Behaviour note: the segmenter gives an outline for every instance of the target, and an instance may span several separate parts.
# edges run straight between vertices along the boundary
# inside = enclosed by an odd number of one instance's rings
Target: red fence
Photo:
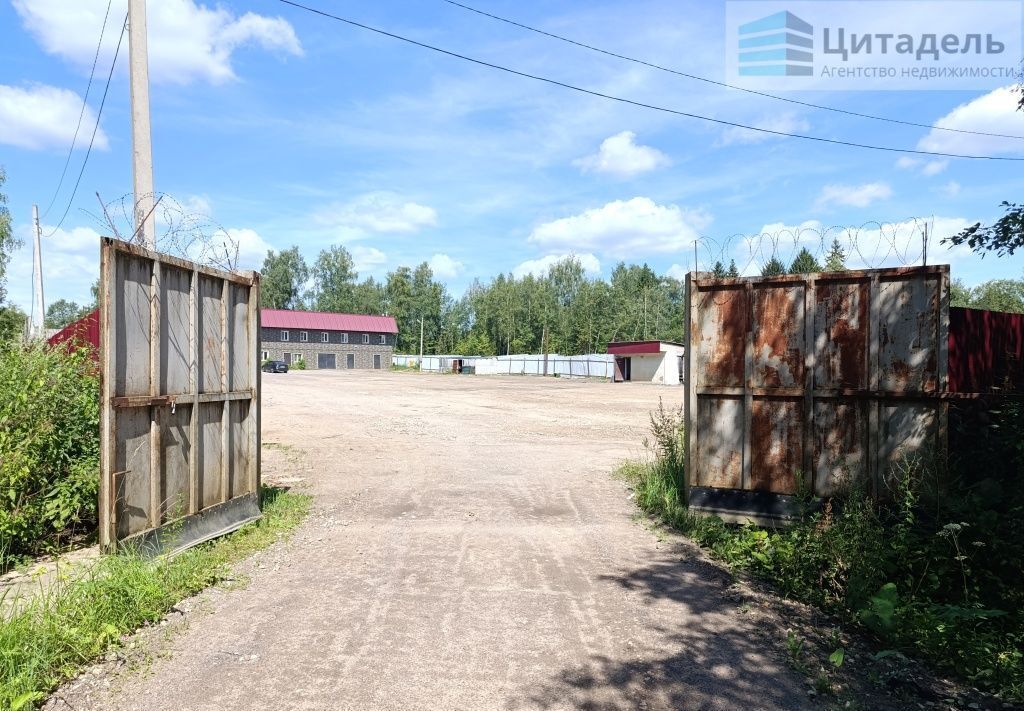
[[[47,342],[51,346],[56,346],[61,344],[76,345],[91,345],[98,353],[99,343],[99,309],[90,312],[85,316],[67,326],[49,338]]]
[[[1024,393],[1024,315],[964,308],[951,308],[949,326],[949,356],[948,371],[950,392],[971,393]]]

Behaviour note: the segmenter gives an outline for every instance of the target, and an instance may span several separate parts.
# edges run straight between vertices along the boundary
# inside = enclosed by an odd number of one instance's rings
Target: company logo
[[[788,77],[813,76],[813,26],[788,11],[783,11],[738,26],[739,43],[738,72],[740,76]]]

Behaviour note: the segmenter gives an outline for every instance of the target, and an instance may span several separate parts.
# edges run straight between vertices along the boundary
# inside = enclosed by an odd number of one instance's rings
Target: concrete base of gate
[[[691,511],[717,516],[727,523],[752,523],[763,526],[786,525],[798,516],[801,506],[796,497],[759,491],[749,491],[703,487],[689,487],[689,507]],[[820,500],[816,500],[812,506],[820,506]]]
[[[204,510],[197,514],[180,519],[135,535],[118,542],[118,548],[135,551],[147,557],[172,556],[191,547],[224,535],[261,518],[258,493],[243,495]]]

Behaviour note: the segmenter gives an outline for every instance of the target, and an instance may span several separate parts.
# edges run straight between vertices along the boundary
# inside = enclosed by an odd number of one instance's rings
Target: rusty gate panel
[[[938,305],[940,292],[935,282],[926,280],[881,279],[879,286],[879,390],[894,392],[934,392],[938,386]],[[942,333],[943,340],[949,337]]]
[[[804,377],[804,284],[777,284],[759,285],[753,289],[753,367],[749,388],[802,388]]]
[[[744,381],[744,356],[742,348],[736,348],[743,344],[748,328],[748,294],[740,287],[701,294],[701,307],[694,312],[695,320],[691,321],[690,331],[696,339],[693,344],[699,364],[697,370],[703,386],[740,387]]]
[[[819,399],[814,402],[813,469],[812,491],[820,496],[830,496],[839,492],[845,484],[862,479],[868,475],[866,455],[868,426],[866,402],[834,399]]]
[[[802,467],[802,401],[768,398],[754,398],[752,406],[750,449],[751,453],[751,476],[747,489],[754,491],[766,491],[779,494],[793,494],[796,489],[795,477]]]
[[[853,480],[867,480],[877,496],[884,496],[890,472],[905,456],[943,447],[945,433],[949,266],[836,272],[766,278],[714,279],[692,273],[687,279],[686,405],[687,467],[691,506],[754,520],[784,517],[792,508],[792,496],[804,488],[819,497],[831,496]]]
[[[227,532],[259,517],[259,451],[258,274],[222,271],[106,238],[101,244],[100,343],[103,376],[100,507],[100,542],[107,550],[127,541],[153,552],[176,550]]]
[[[707,398],[700,401],[699,405],[701,421],[705,423],[704,435],[697,443],[700,461],[708,462],[708,466],[701,470],[699,479],[692,481],[696,485],[720,488],[740,488],[742,483],[743,427],[743,403],[741,398]]]
[[[818,283],[815,289],[814,338],[814,384],[817,389],[864,389],[868,387],[867,375],[868,371],[868,311],[870,283],[864,280],[856,281],[838,281]]]

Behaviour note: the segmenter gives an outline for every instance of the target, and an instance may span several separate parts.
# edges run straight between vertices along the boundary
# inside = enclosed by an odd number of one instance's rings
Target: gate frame
[[[98,505],[100,548],[109,553],[120,547],[132,547],[147,555],[172,554],[237,529],[260,518],[261,460],[260,273],[231,272],[207,266],[104,236],[100,244],[100,290],[99,294],[101,407],[100,475]],[[151,262],[149,340],[149,395],[115,395],[116,316],[112,291],[117,288],[117,253]],[[197,447],[200,403],[223,402],[221,425],[221,468],[226,467],[231,453],[224,444],[228,437],[230,402],[249,399],[252,420],[251,469],[248,475],[248,492],[204,508],[198,498],[199,476]],[[147,528],[118,539],[118,501],[127,471],[114,471],[118,446],[115,410],[146,407],[150,409],[149,452],[150,497]],[[188,370],[189,392],[178,394],[160,394],[162,305],[161,300],[161,273],[163,264],[189,273],[189,302]],[[164,407],[174,408],[178,400],[191,406],[188,434],[188,514],[164,521],[160,498],[161,412]],[[203,392],[198,378],[199,340],[203,329],[199,317],[199,282],[201,275],[222,281],[220,301],[221,336],[219,392]],[[248,288],[247,321],[249,325],[250,389],[229,391],[227,314],[231,283]]]

